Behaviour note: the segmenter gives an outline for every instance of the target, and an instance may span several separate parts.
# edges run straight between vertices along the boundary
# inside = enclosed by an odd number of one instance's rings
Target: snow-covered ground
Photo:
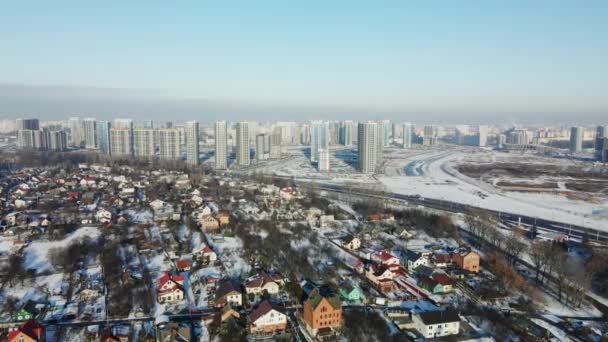
[[[382,184],[392,192],[411,195],[419,195],[426,198],[442,199],[488,209],[496,210],[554,220],[572,224],[589,226],[600,229],[608,229],[605,223],[606,217],[598,217],[595,213],[608,210],[608,200],[604,199],[601,203],[594,203],[572,200],[564,196],[545,193],[541,194],[502,191],[489,184],[468,177],[455,170],[450,164],[468,157],[469,153],[455,151],[448,153],[441,151],[430,151],[401,159],[397,158],[389,160],[386,175],[378,177]],[[409,176],[393,170],[401,170],[407,167],[415,162],[417,175]]]
[[[74,241],[81,239],[89,238],[94,240],[99,237],[100,233],[97,227],[84,227],[75,231],[62,240],[52,241],[47,241],[41,240],[35,241],[25,248],[24,252],[25,254],[25,269],[35,269],[37,274],[54,270],[49,260],[49,251],[54,248],[64,248],[69,245]]]
[[[375,176],[363,175],[352,169],[349,173],[342,170],[338,172],[321,173],[311,166],[302,149],[290,149],[291,157],[277,168],[263,170],[277,175],[293,177],[306,181],[313,180],[319,183],[338,184],[365,184],[399,194],[416,195],[426,198],[441,199],[478,207],[552,220],[599,229],[608,230],[608,199],[604,196],[594,196],[593,200],[578,200],[564,196],[563,182],[557,182],[562,194],[555,192],[534,192],[506,191],[481,180],[471,178],[457,171],[454,166],[459,163],[472,160],[486,163],[514,161],[518,163],[545,165],[549,164],[558,167],[576,166],[591,167],[591,163],[574,162],[569,160],[542,157],[531,155],[516,155],[487,150],[479,150],[450,146],[441,146],[437,148],[415,148],[407,150],[396,148],[386,148],[384,157],[385,161],[384,174]],[[579,198],[585,198],[585,193],[577,193]]]

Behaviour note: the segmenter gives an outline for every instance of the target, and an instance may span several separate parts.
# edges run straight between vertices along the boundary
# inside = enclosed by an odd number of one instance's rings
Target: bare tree
[[[513,230],[507,237],[505,241],[505,246],[506,252],[510,255],[512,263],[515,263],[520,257],[527,245],[522,241],[521,234]]]

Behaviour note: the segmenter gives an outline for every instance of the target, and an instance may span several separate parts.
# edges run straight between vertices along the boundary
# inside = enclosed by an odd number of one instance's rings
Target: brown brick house
[[[307,329],[314,337],[321,331],[327,332],[328,330],[334,331],[342,325],[342,312],[340,299],[336,296],[325,296],[321,295],[318,289],[314,289],[310,294],[308,299],[304,302],[303,319],[306,324]]]
[[[475,273],[479,272],[479,268],[480,258],[479,254],[473,251],[463,250],[465,251],[455,252],[452,256],[452,260],[455,265],[459,268],[471,272],[475,272]]]

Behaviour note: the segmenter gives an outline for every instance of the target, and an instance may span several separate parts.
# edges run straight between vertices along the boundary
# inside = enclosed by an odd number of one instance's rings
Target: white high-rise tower
[[[186,123],[186,150],[187,160],[188,164],[193,165],[199,165],[199,123],[196,121],[190,121]]]
[[[377,159],[378,145],[382,145],[382,142],[378,135],[379,130],[378,127],[379,123],[370,121],[368,122],[358,124],[358,163],[359,171],[366,174],[373,174],[375,171],[378,163]]]
[[[215,123],[215,169],[227,169],[228,164],[227,157],[227,135],[228,137],[226,121],[219,121]]]
[[[237,122],[236,129],[236,161],[238,166],[250,166],[250,152],[249,129],[249,123],[245,121]]]

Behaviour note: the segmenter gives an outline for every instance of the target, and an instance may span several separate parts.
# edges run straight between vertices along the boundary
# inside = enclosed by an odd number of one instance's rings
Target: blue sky
[[[62,109],[94,112],[102,110],[121,111],[120,107],[98,108],[79,97],[82,106],[70,108],[70,96],[84,90],[91,97],[112,99],[118,88],[122,101],[145,103],[148,98],[176,103],[184,99],[226,106],[237,112],[254,108],[261,113],[270,108],[299,109],[298,114],[312,107],[311,112],[403,113],[483,114],[586,113],[605,113],[608,106],[608,1],[483,1],[270,1],[193,2],[107,1],[91,4],[81,1],[18,1],[3,5],[0,15],[0,84],[32,87],[29,97],[45,94],[49,86],[61,86],[45,97],[57,96]],[[5,95],[2,113],[44,110],[17,100],[7,101]],[[124,109],[138,113],[132,103]]]

